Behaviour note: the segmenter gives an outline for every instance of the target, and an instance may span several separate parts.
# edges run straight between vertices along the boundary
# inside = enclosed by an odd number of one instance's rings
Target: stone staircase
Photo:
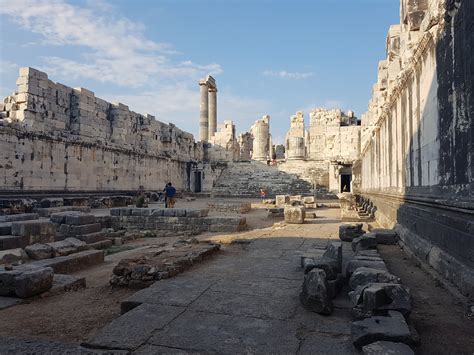
[[[291,174],[281,171],[275,166],[269,166],[264,163],[253,161],[251,162],[238,162],[232,163],[225,169],[217,180],[213,189],[212,196],[219,197],[232,197],[253,198],[260,197],[260,189],[264,189],[267,193],[267,197],[274,197],[277,195],[312,195],[313,191],[310,183],[301,179],[295,174]]]

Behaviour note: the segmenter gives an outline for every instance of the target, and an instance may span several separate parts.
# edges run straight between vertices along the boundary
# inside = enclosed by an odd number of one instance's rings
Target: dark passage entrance
[[[351,179],[352,175],[350,174],[341,174],[341,192],[351,192]]]
[[[201,172],[194,172],[194,192],[201,192],[202,188],[201,183]]]

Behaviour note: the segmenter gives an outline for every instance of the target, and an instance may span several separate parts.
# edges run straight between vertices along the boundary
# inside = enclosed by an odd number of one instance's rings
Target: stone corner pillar
[[[203,142],[207,142],[209,135],[209,113],[208,86],[206,80],[202,80],[199,82],[200,90],[200,106],[199,129],[199,140]]]
[[[217,88],[213,87],[209,87],[208,92],[209,90],[208,114],[209,112],[208,129],[209,139],[214,136],[217,130]]]

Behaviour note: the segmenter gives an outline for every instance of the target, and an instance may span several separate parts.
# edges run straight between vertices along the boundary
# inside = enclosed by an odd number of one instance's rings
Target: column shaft
[[[213,88],[209,88],[209,92],[209,138],[210,138],[215,135],[215,134],[217,130],[217,89]]]
[[[209,134],[209,119],[208,90],[208,86],[204,83],[200,83],[200,108],[199,131],[199,137],[200,141],[207,142]]]

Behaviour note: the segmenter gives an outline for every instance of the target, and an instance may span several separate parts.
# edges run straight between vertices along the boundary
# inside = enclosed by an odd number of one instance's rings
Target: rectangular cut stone
[[[67,215],[65,219],[65,223],[71,225],[82,225],[93,224],[97,221],[96,220],[94,215],[80,214],[69,214],[71,215]]]
[[[134,350],[146,342],[149,337],[158,330],[162,329],[174,319],[186,310],[184,307],[169,306],[150,304],[143,304],[116,319],[100,330],[95,337],[84,344],[91,347]]]
[[[48,221],[40,220],[35,220],[31,221],[24,221],[12,222],[12,234],[19,236],[42,236],[40,235],[49,236],[54,236],[55,232],[56,232],[54,224]]]
[[[82,270],[83,269],[104,262],[104,251],[100,250],[87,250],[82,252],[77,253],[66,256],[57,257],[55,258],[36,261],[31,263],[32,265],[48,267],[52,267],[55,273],[60,273],[67,274]]]

